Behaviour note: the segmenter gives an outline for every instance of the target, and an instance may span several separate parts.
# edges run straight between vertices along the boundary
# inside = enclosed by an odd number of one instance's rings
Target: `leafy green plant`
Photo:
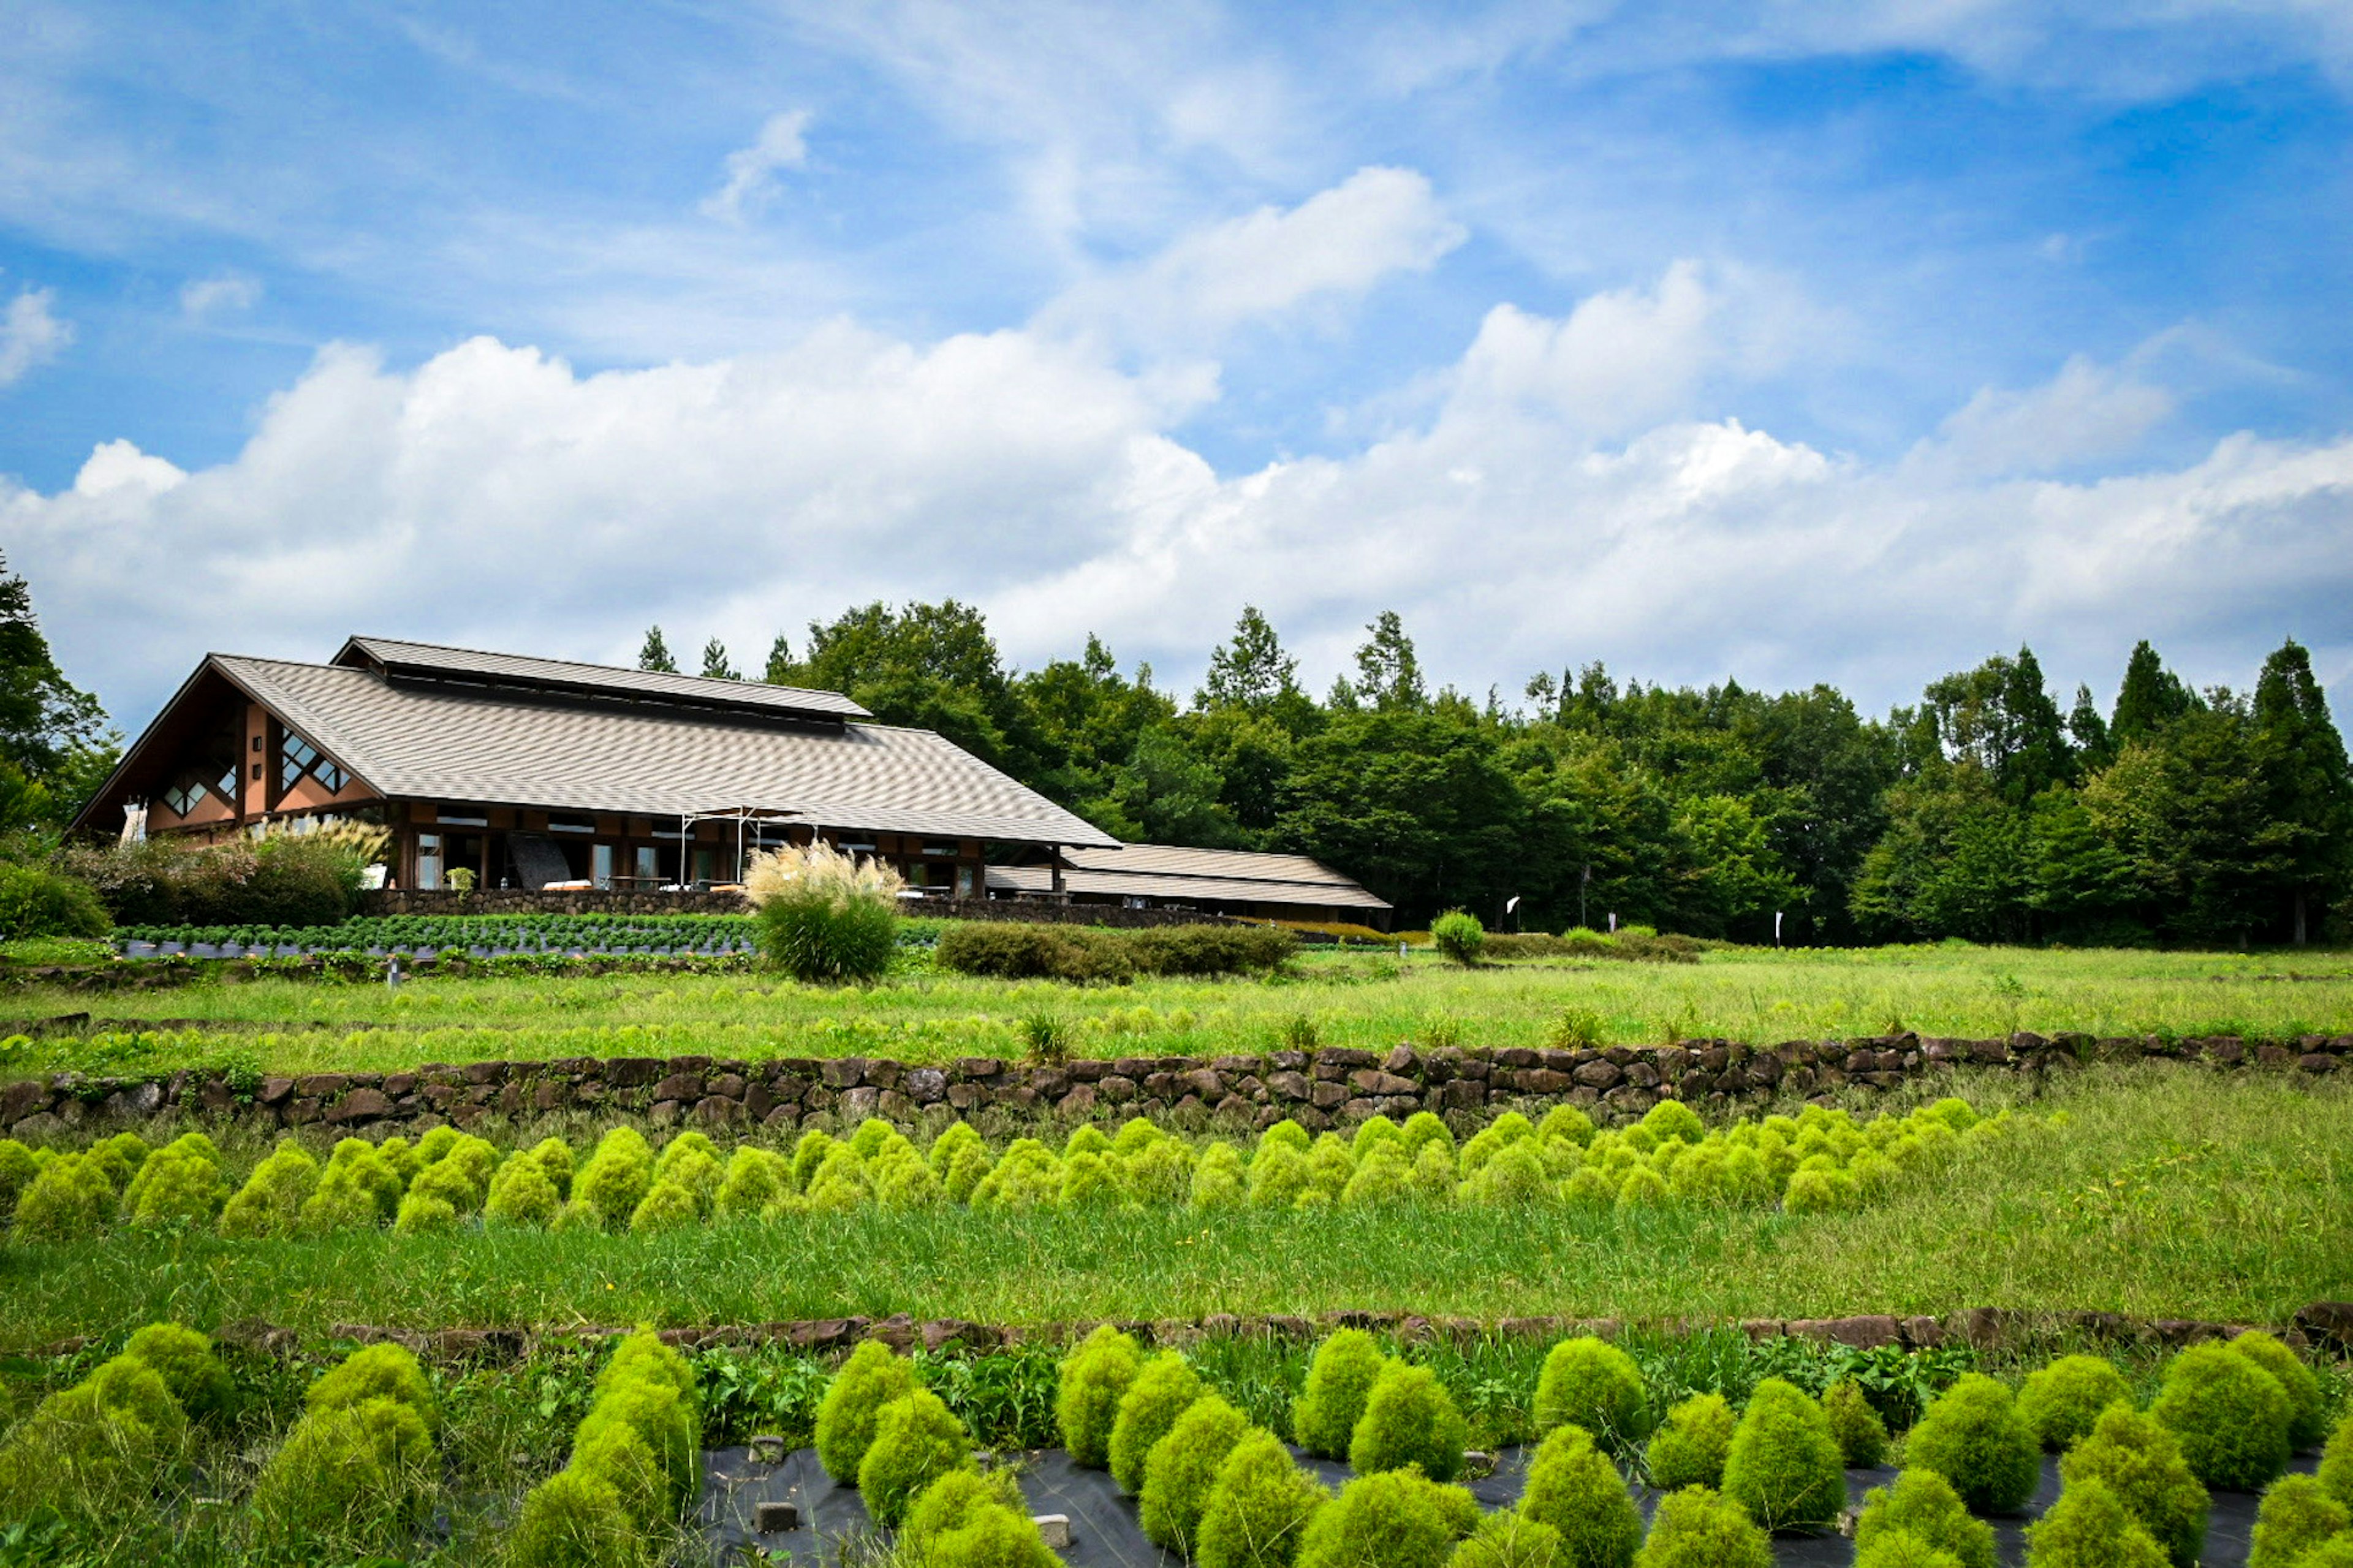
[[[1120,1488],[1133,1496],[1142,1489],[1149,1451],[1202,1393],[1201,1380],[1183,1356],[1175,1351],[1161,1351],[1145,1361],[1122,1396],[1107,1447],[1108,1467]]]
[[[2060,1358],[2028,1374],[2018,1394],[2020,1412],[2046,1449],[2063,1451],[2090,1431],[2104,1410],[2119,1400],[2131,1401],[2130,1390],[2113,1363],[2103,1356],[2074,1354]]]
[[[1461,1471],[1467,1442],[1468,1426],[1431,1369],[1391,1361],[1382,1370],[1368,1393],[1361,1416],[1353,1429],[1348,1450],[1349,1464],[1361,1475],[1415,1465],[1433,1481],[1452,1481]]]
[[[1627,1352],[1594,1336],[1582,1336],[1559,1342],[1547,1355],[1538,1380],[1533,1412],[1538,1432],[1547,1434],[1564,1423],[1583,1426],[1606,1450],[1627,1451],[1646,1439],[1653,1424],[1646,1386],[1640,1368]]]
[[[2117,1402],[2102,1413],[2089,1434],[2061,1458],[2060,1471],[2064,1485],[2096,1481],[2133,1513],[2167,1552],[2176,1568],[2192,1568],[2202,1553],[2211,1504],[2207,1490],[2192,1471],[2172,1433],[2150,1416],[2134,1409],[2128,1402]]]
[[[762,950],[769,963],[802,982],[835,983],[877,979],[888,971],[897,939],[899,875],[883,861],[845,855],[820,840],[803,847],[790,847],[756,856],[745,878],[746,895],[754,904]]]
[[[1090,1468],[1104,1468],[1109,1461],[1110,1446],[1124,1398],[1138,1374],[1144,1359],[1134,1340],[1113,1325],[1104,1323],[1094,1330],[1061,1364],[1057,1402],[1057,1419],[1063,1443],[1074,1464]]]
[[[1721,1486],[1723,1468],[1737,1421],[1722,1394],[1698,1394],[1674,1405],[1650,1441],[1644,1457],[1651,1486],[1669,1493],[1692,1485],[1714,1489]]]
[[[835,1374],[819,1407],[815,1428],[815,1446],[826,1473],[839,1480],[853,1481],[872,1437],[881,1408],[913,1392],[915,1385],[913,1365],[879,1341],[861,1342]]]
[[[2040,1479],[2040,1444],[2007,1386],[1983,1374],[1969,1373],[1938,1397],[1906,1437],[1905,1463],[1933,1470],[1943,1476],[1969,1507],[1979,1511],[2010,1512],[2023,1506],[2031,1497]]]
[[[2269,1334],[2259,1330],[2248,1330],[2228,1341],[2228,1348],[2250,1360],[2278,1381],[2289,1400],[2292,1415],[2287,1437],[2292,1450],[2302,1450],[2320,1444],[2327,1435],[2327,1408],[2320,1384],[2313,1371],[2295,1353]]]
[[[1317,1349],[1302,1393],[1291,1412],[1293,1438],[1311,1454],[1332,1458],[1345,1458],[1373,1387],[1388,1362],[1375,1338],[1362,1330],[1344,1329],[1326,1338]]]
[[[1433,943],[1445,957],[1466,967],[1477,964],[1487,940],[1485,929],[1478,918],[1459,909],[1440,914],[1431,922],[1430,936]]]
[[[1147,1539],[1163,1547],[1190,1552],[1224,1460],[1250,1427],[1246,1416],[1218,1394],[1206,1393],[1182,1414],[1147,1456],[1144,1485],[1139,1495],[1139,1524]]]
[[[433,1486],[434,1445],[422,1415],[407,1402],[382,1395],[311,1410],[263,1468],[255,1484],[251,1504],[262,1538],[283,1550],[298,1542],[360,1552],[387,1548],[409,1527]]]
[[[1193,1556],[1197,1568],[1290,1568],[1306,1527],[1331,1494],[1294,1461],[1278,1437],[1262,1428],[1251,1428],[1230,1448],[1219,1470],[1196,1535]]]
[[[1769,1540],[1737,1502],[1702,1487],[1687,1487],[1662,1498],[1642,1550],[1635,1556],[1635,1568],[1771,1568],[1773,1557]]]
[[[1562,1562],[1570,1568],[1628,1568],[1643,1538],[1641,1517],[1619,1471],[1583,1427],[1564,1424],[1547,1436],[1530,1460],[1519,1510],[1528,1519],[1552,1527],[1562,1538]]]
[[[2094,1479],[2069,1482],[2057,1501],[2026,1531],[2029,1568],[2165,1568],[2168,1560],[2163,1549],[2112,1491]]]
[[[1882,1534],[1905,1533],[1928,1547],[1947,1553],[1962,1568],[1997,1568],[1997,1544],[1992,1527],[1971,1516],[1961,1497],[1940,1473],[1924,1467],[1910,1467],[1900,1472],[1893,1485],[1867,1491],[1856,1521],[1855,1537],[1858,1552],[1867,1549]]]
[[[886,1527],[900,1524],[916,1495],[940,1477],[968,1463],[972,1445],[965,1430],[935,1394],[919,1387],[883,1407],[877,1415],[874,1436],[856,1472],[861,1499],[874,1520]]]
[[[1851,1378],[1841,1378],[1823,1392],[1821,1403],[1847,1468],[1873,1468],[1883,1461],[1889,1444],[1888,1434],[1879,1415],[1867,1400],[1859,1384]]]
[[[2263,1495],[2253,1533],[2247,1568],[2296,1568],[2310,1551],[2353,1528],[2353,1515],[2314,1477],[2291,1475],[2274,1482]]]
[[[1822,1407],[1796,1386],[1778,1379],[1767,1379],[1756,1387],[1734,1435],[1725,1466],[1724,1494],[1741,1506],[1759,1524],[1771,1530],[1817,1528],[1832,1521],[1846,1503],[1843,1459]]]
[[[2168,1365],[2159,1394],[2150,1406],[2150,1415],[2173,1433],[2192,1472],[2209,1488],[2255,1491],[2285,1471],[2295,1408],[2279,1381],[2252,1358],[2223,1344],[2209,1343],[2184,1350]]]
[[[236,1392],[231,1378],[216,1355],[211,1339],[200,1332],[174,1322],[151,1323],[133,1332],[125,1342],[122,1355],[142,1363],[155,1371],[190,1419],[201,1423],[216,1421],[227,1415]]]
[[[1386,1471],[1351,1479],[1333,1500],[1318,1509],[1303,1532],[1295,1568],[1354,1568],[1375,1562],[1386,1568],[1444,1568],[1456,1542],[1477,1528],[1481,1513],[1470,1492],[1460,1487],[1440,1484],[1409,1469]]]

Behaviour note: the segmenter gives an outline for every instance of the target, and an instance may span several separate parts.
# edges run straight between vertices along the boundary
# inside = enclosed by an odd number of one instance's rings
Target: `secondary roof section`
[[[473,686],[491,692],[528,693],[731,711],[833,720],[871,718],[869,711],[845,695],[830,691],[588,664],[371,637],[353,637],[331,662],[337,666],[372,669],[393,684],[423,683]]]
[[[1073,846],[1063,853],[1065,888],[1074,895],[1243,903],[1277,904],[1388,910],[1391,906],[1350,879],[1305,856],[1131,844],[1114,851]],[[1048,867],[1002,866],[988,868],[989,886],[1009,891],[1038,893],[1050,886],[1051,871]]]

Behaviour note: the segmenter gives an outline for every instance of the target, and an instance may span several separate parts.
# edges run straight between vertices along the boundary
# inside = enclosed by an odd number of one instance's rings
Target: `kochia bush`
[[[1826,1390],[1821,1401],[1847,1468],[1870,1468],[1878,1466],[1885,1457],[1889,1441],[1885,1427],[1856,1381],[1850,1377],[1838,1380]]]
[[[210,1224],[231,1195],[222,1173],[220,1154],[210,1139],[199,1131],[180,1136],[143,1162],[124,1193],[121,1208],[124,1219],[138,1226],[162,1226],[176,1222]]]
[[[1513,1510],[1488,1514],[1474,1531],[1457,1545],[1446,1568],[1566,1568],[1568,1561],[1559,1532]]]
[[[1110,1445],[1123,1399],[1138,1374],[1143,1362],[1140,1348],[1133,1338],[1108,1323],[1097,1327],[1060,1364],[1056,1406],[1058,1426],[1072,1462],[1087,1469],[1106,1468]]]
[[[628,1510],[613,1483],[596,1476],[566,1468],[528,1492],[517,1523],[507,1542],[508,1568],[635,1568],[650,1562],[656,1546]]]
[[[293,1235],[298,1230],[302,1208],[319,1183],[320,1170],[317,1161],[299,1144],[289,1140],[259,1163],[221,1214],[216,1227],[222,1236],[235,1239]]]
[[[2277,1379],[2250,1357],[2225,1345],[2210,1343],[2185,1350],[2167,1367],[2161,1390],[2148,1414],[2173,1433],[2192,1472],[2209,1488],[2255,1491],[2284,1472],[2290,1454],[2291,1401]]]
[[[2131,1400],[2130,1389],[2114,1364],[2105,1357],[2077,1354],[2059,1358],[2027,1376],[2018,1394],[2019,1410],[2045,1448],[2063,1452],[2090,1432],[2103,1412],[2114,1403]]]
[[[1859,1544],[1853,1561],[1854,1568],[1960,1568],[1959,1560],[1909,1531],[1898,1529],[1882,1531],[1867,1544]]]
[[[1641,1519],[1620,1474],[1583,1427],[1569,1425],[1557,1427],[1545,1439],[1529,1463],[1520,1511],[1531,1520],[1553,1527],[1561,1536],[1567,1568],[1628,1568],[1642,1539]]]
[[[2274,1376],[2280,1384],[2290,1403],[2293,1415],[2287,1436],[2292,1449],[2300,1450],[2320,1444],[2327,1435],[2325,1400],[2317,1378],[2297,1355],[2267,1332],[2251,1330],[2235,1336],[2227,1345]]]
[[[1437,1483],[1409,1469],[1361,1477],[1348,1482],[1334,1500],[1319,1509],[1304,1531],[1295,1568],[1358,1568],[1372,1563],[1383,1568],[1444,1568],[1455,1542],[1471,1533],[1480,1522],[1479,1506],[1466,1489]]]
[[[2166,1568],[2168,1560],[2163,1549],[2117,1498],[2097,1480],[2069,1482],[2057,1501],[2026,1532],[2029,1568]]]
[[[1208,1393],[1187,1408],[1147,1456],[1145,1479],[1139,1499],[1139,1523],[1145,1536],[1155,1544],[1189,1553],[1223,1462],[1250,1427],[1247,1417],[1219,1395]]]
[[[1120,1401],[1107,1450],[1109,1468],[1120,1489],[1133,1496],[1142,1489],[1149,1451],[1203,1392],[1200,1380],[1179,1352],[1163,1350],[1145,1362]]]
[[[410,1526],[431,1487],[434,1447],[423,1417],[410,1404],[378,1396],[306,1414],[263,1468],[255,1484],[251,1505],[265,1538],[279,1542],[311,1540],[364,1550],[386,1548]]]
[[[1534,1415],[1538,1432],[1547,1434],[1565,1423],[1585,1427],[1604,1447],[1621,1451],[1643,1441],[1652,1427],[1645,1385],[1639,1367],[1626,1352],[1596,1337],[1587,1336],[1563,1341],[1549,1352],[1542,1367],[1535,1397]]]
[[[2190,1468],[2171,1432],[2122,1400],[2107,1407],[2091,1429],[2059,1462],[2063,1482],[2070,1488],[2081,1482],[2098,1482],[2139,1520],[2168,1554],[2177,1568],[2191,1568],[2201,1557],[2211,1504],[2208,1493]]]
[[[1737,1421],[1721,1394],[1696,1394],[1676,1405],[1649,1443],[1645,1458],[1651,1485],[1665,1493],[1694,1486],[1720,1488],[1724,1464]]]
[[[1704,1488],[1689,1487],[1661,1498],[1647,1541],[1635,1559],[1635,1568],[1773,1568],[1770,1540],[1738,1504]]]
[[[1417,1465],[1432,1481],[1452,1481],[1461,1469],[1469,1426],[1432,1370],[1392,1361],[1382,1370],[1367,1397],[1364,1410],[1353,1431],[1348,1452],[1350,1466],[1361,1475]]]
[[[1327,1458],[1345,1458],[1367,1400],[1388,1361],[1372,1335],[1361,1330],[1342,1329],[1321,1343],[1312,1363],[1302,1394],[1294,1402],[1292,1412],[1293,1437],[1307,1452]]]
[[[941,1477],[916,1498],[898,1535],[897,1544],[910,1561],[934,1568],[1060,1568],[1060,1561],[1045,1544],[1031,1521],[1010,1471],[999,1470],[985,1476],[975,1470],[962,1468]]]
[[[916,1495],[943,1475],[966,1465],[972,1447],[965,1429],[935,1394],[919,1387],[882,1408],[876,1420],[875,1435],[857,1470],[859,1489],[868,1511],[877,1522],[888,1527],[899,1525]]]
[[[1905,1462],[1940,1473],[1971,1509],[1989,1512],[2013,1512],[2031,1499],[2040,1479],[2040,1442],[2017,1408],[2016,1398],[2005,1385],[1980,1373],[1966,1373],[1935,1400],[1906,1439]]]
[[[1219,1471],[1197,1533],[1193,1555],[1197,1568],[1290,1568],[1307,1524],[1330,1496],[1324,1487],[1293,1461],[1286,1448],[1271,1432],[1253,1427],[1230,1449]]]
[[[416,1411],[430,1434],[438,1436],[440,1426],[440,1413],[424,1372],[412,1353],[397,1344],[383,1343],[360,1349],[313,1383],[306,1395],[306,1408],[314,1413],[355,1406],[370,1399],[382,1397],[406,1404]]]
[[[1901,1471],[1891,1488],[1874,1488],[1867,1493],[1858,1517],[1854,1537],[1859,1553],[1883,1534],[1905,1534],[1949,1555],[1963,1568],[1997,1568],[1997,1542],[1991,1526],[1972,1517],[1959,1496],[1940,1473],[1915,1466]]]
[[[1725,1461],[1724,1492],[1760,1525],[1768,1530],[1821,1527],[1834,1521],[1846,1503],[1846,1489],[1842,1457],[1820,1405],[1786,1380],[1768,1378],[1757,1384],[1737,1426]]]
[[[103,1166],[88,1153],[65,1153],[43,1167],[17,1199],[12,1232],[18,1240],[65,1242],[94,1237],[102,1231],[117,1203],[117,1190]]]
[[[143,1362],[127,1355],[111,1359],[73,1387],[47,1396],[11,1431],[0,1452],[0,1518],[20,1518],[44,1508],[99,1517],[138,1505],[153,1490],[163,1467],[178,1454],[186,1433],[187,1418],[160,1375]]]
[[[2253,1530],[2247,1568],[2295,1568],[2311,1550],[2353,1527],[2353,1517],[2314,1477],[2291,1475],[2273,1484],[2263,1496]]]
[[[870,1340],[860,1343],[831,1379],[816,1417],[814,1441],[822,1468],[838,1481],[853,1482],[860,1464],[873,1439],[876,1421],[882,1407],[913,1391],[916,1384],[912,1364],[881,1342]]]
[[[227,1413],[234,1394],[233,1382],[216,1356],[209,1337],[177,1323],[159,1322],[138,1329],[126,1342],[122,1354],[144,1363],[157,1373],[187,1415],[197,1423],[214,1420]]]
[[[1475,965],[1487,939],[1483,924],[1476,917],[1460,910],[1441,913],[1430,924],[1431,942],[1444,956],[1464,966]]]

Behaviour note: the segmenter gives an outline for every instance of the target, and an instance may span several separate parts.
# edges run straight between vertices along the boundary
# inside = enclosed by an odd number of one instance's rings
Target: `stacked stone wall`
[[[375,889],[361,893],[358,911],[364,916],[554,915],[617,915],[744,914],[751,908],[741,894],[724,891],[670,893],[646,891],[489,889],[460,895],[447,889]],[[1131,929],[1209,923],[1250,923],[1225,916],[1176,909],[1138,909],[1037,899],[928,898],[908,901],[903,912],[911,916],[1092,925]]]

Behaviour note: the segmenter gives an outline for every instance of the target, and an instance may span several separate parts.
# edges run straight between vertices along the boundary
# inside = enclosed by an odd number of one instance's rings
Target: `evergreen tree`
[[[2088,685],[2079,682],[2073,704],[2067,721],[2067,731],[2082,766],[2087,773],[2104,767],[2114,759],[2115,751],[2107,723],[2097,709]]]
[[[704,678],[733,680],[742,680],[742,675],[732,666],[724,645],[718,637],[712,637],[707,641],[702,656],[702,674]]]
[[[1358,675],[1355,686],[1357,696],[1382,712],[1412,712],[1427,710],[1430,701],[1411,638],[1404,632],[1398,614],[1386,609],[1366,628],[1370,637],[1355,654]]]
[[[2179,678],[2165,668],[2152,645],[2144,638],[2133,649],[2108,727],[2110,741],[2116,749],[2148,737],[2199,705],[2196,696]]]
[[[679,673],[678,667],[667,646],[661,628],[657,623],[649,627],[638,658],[638,669],[649,672]]]
[[[2253,700],[2254,762],[2263,784],[2266,814],[2282,832],[2283,881],[2292,940],[2300,946],[2308,941],[2313,909],[2325,907],[2344,889],[2353,861],[2353,778],[2348,778],[2347,753],[2305,649],[2291,638],[2263,664]]]
[[[1193,697],[1197,708],[1238,708],[1262,714],[1307,701],[1297,682],[1297,660],[1284,652],[1276,631],[1255,605],[1245,605],[1229,643],[1213,651],[1202,688]]]
[[[794,667],[787,636],[780,631],[775,637],[768,654],[762,680],[769,684],[787,685],[795,683]]]

